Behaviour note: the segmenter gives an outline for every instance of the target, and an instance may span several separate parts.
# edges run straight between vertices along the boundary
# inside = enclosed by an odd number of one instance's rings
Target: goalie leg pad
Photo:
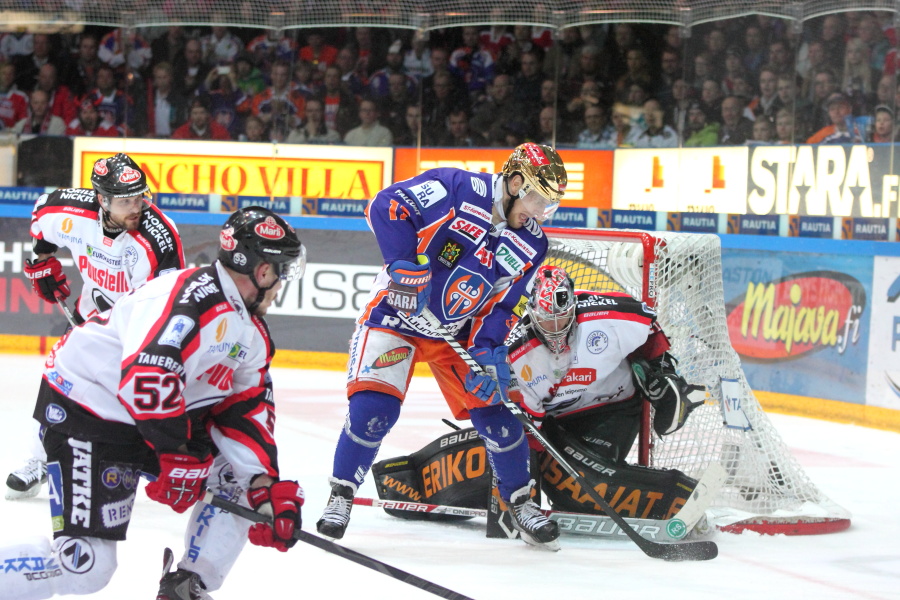
[[[485,508],[491,485],[492,474],[483,442],[474,427],[447,433],[415,453],[378,462],[372,469],[379,497],[384,500],[408,501],[469,508]],[[385,509],[388,514],[404,519],[438,521],[453,521],[471,518],[458,516]]]
[[[399,399],[386,393],[368,390],[351,394],[348,415],[340,435],[334,457],[333,474],[334,478],[355,482],[358,486],[362,483],[377,454],[383,439],[398,420],[401,406]]]
[[[583,474],[583,478],[620,514],[625,517],[652,519],[669,519],[685,504],[698,482],[675,469],[662,470],[613,462],[579,437],[567,431],[555,420],[551,418],[544,421],[542,429],[548,441],[567,456],[569,464]],[[555,459],[548,452],[543,458],[540,467],[543,480],[542,489],[556,510],[581,513],[604,514],[600,508],[571,476],[566,473]]]

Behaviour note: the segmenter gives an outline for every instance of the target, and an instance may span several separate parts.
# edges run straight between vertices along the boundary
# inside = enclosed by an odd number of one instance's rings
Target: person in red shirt
[[[299,58],[308,62],[321,71],[332,65],[337,57],[338,51],[336,47],[324,43],[324,35],[320,32],[313,30],[308,33],[307,41],[307,45],[302,47],[299,52]]]
[[[216,140],[231,140],[231,136],[226,128],[211,119],[209,98],[203,96],[197,96],[191,101],[188,121],[172,133],[172,139],[193,139]]]
[[[84,98],[80,103],[78,109],[78,116],[69,122],[64,135],[72,136],[113,137],[124,137],[125,135],[123,128],[118,127],[111,123],[105,122],[101,122],[97,108],[89,98]]]

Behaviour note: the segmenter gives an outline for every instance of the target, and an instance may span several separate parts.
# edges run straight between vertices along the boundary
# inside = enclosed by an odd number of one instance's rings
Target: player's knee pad
[[[61,576],[51,580],[55,593],[60,594],[86,595],[96,593],[106,587],[117,567],[116,547],[118,542],[92,537],[78,537],[60,536],[53,541],[51,558],[59,565]]]
[[[368,447],[377,447],[395,424],[399,418],[401,404],[399,399],[386,393],[369,390],[364,390],[351,395],[349,402],[349,409],[344,431],[353,442]]]
[[[469,412],[472,423],[485,442],[487,449],[491,452],[506,452],[526,443],[523,426],[507,407],[501,404],[470,409]]]

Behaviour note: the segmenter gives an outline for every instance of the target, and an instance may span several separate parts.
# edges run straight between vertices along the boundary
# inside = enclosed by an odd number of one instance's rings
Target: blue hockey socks
[[[361,484],[374,461],[382,440],[398,420],[401,404],[399,399],[391,395],[381,392],[366,390],[351,395],[349,401],[349,412],[338,441],[334,457],[333,474],[334,478],[357,483],[357,486]]]
[[[471,422],[485,442],[489,460],[499,481],[498,486],[502,498],[507,502],[512,493],[530,482],[529,463],[530,451],[526,440],[523,426],[509,410],[501,404],[481,408],[469,409]]]

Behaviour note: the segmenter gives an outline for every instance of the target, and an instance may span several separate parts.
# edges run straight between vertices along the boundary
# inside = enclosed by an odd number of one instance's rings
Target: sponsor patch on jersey
[[[372,368],[377,369],[389,367],[397,364],[409,358],[412,351],[411,347],[402,346],[390,350],[378,356],[372,365]]]
[[[460,217],[455,219],[450,226],[450,230],[460,234],[463,236],[476,243],[485,235],[486,229],[467,220]]]
[[[58,424],[64,422],[67,417],[67,413],[64,408],[56,404],[52,403],[45,408],[45,419],[52,424]]]
[[[73,383],[63,378],[57,371],[53,371],[47,374],[48,380],[58,389],[66,395],[70,393],[73,388]]]
[[[484,180],[478,177],[472,176],[470,178],[473,191],[478,195],[483,197],[487,195],[487,186]]]
[[[107,503],[102,505],[100,511],[101,511],[103,527],[108,529],[112,529],[120,526],[128,522],[131,516],[135,496],[133,493],[131,496],[123,500]]]
[[[226,318],[222,318],[216,328],[216,334],[215,336],[216,342],[222,342],[227,332],[228,328],[228,322]]]
[[[54,532],[63,530],[64,526],[64,490],[61,469],[59,462],[47,462],[47,472],[50,510],[51,514],[51,525]]]
[[[228,353],[228,358],[241,362],[246,359],[247,355],[247,350],[237,342]]]
[[[529,258],[535,258],[537,251],[523,240],[519,236],[508,229],[504,229],[501,233],[501,237],[508,239],[512,244],[514,246],[524,253]]]
[[[586,386],[592,384],[596,379],[596,370],[591,368],[573,368],[568,371],[565,377],[560,383],[560,387],[563,387],[571,385]]]
[[[62,543],[58,550],[58,558],[59,562],[64,569],[72,573],[81,574],[89,572],[94,567],[95,553],[93,548],[88,540],[81,538],[71,538]]]
[[[101,481],[104,486],[109,489],[115,489],[121,485],[125,489],[132,490],[136,488],[139,475],[136,475],[133,468],[122,465],[112,464],[102,470],[101,477]]]
[[[437,260],[445,266],[449,268],[453,267],[462,255],[462,245],[447,238],[442,246],[440,252],[437,257]]]
[[[514,314],[521,319],[523,317],[528,302],[528,298],[525,295],[521,296],[519,301],[513,309]]]
[[[194,328],[195,322],[191,319],[182,315],[175,315],[169,322],[159,340],[159,343],[179,348],[186,335]]]
[[[442,310],[446,320],[457,320],[465,318],[477,310],[492,288],[491,284],[482,276],[463,267],[457,267],[448,279],[444,287],[443,294]]]
[[[495,260],[505,271],[511,275],[517,275],[523,271],[525,267],[525,263],[505,244],[500,243],[495,253]]]
[[[494,253],[486,248],[486,247],[483,243],[475,252],[475,256],[479,261],[479,263],[488,268],[492,268],[494,260]]]
[[[586,341],[586,346],[589,352],[595,354],[599,354],[603,352],[607,349],[609,342],[607,334],[602,331],[593,331],[588,337]]]
[[[482,208],[472,204],[465,202],[460,207],[460,211],[474,216],[488,223],[490,223],[492,219],[490,212]]]
[[[89,244],[86,244],[86,254],[90,260],[113,268],[120,269],[122,265],[122,258],[111,256],[104,252]]]
[[[411,187],[407,189],[421,209],[425,210],[443,200],[447,195],[447,190],[440,181],[435,180],[431,180]]]

